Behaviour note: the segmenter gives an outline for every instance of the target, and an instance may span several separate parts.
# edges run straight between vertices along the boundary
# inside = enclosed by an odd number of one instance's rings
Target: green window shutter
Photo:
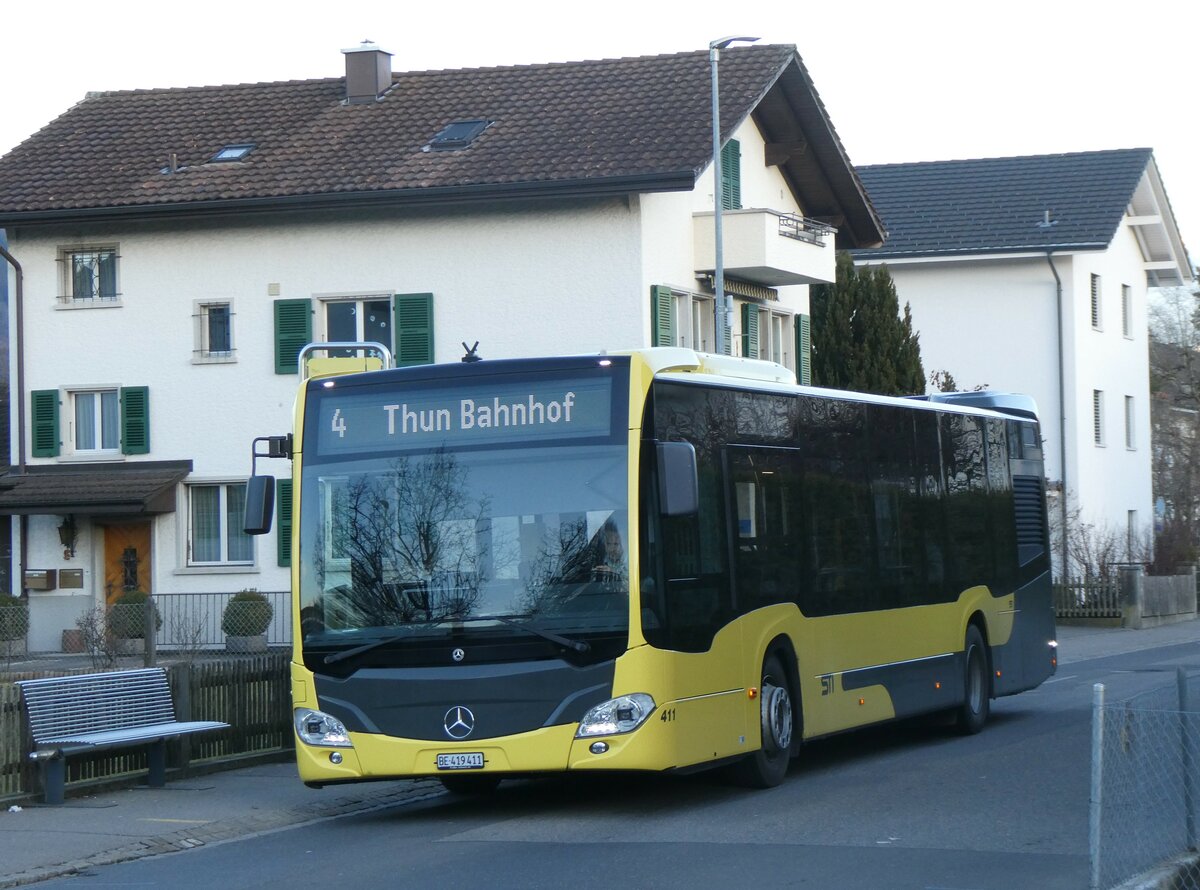
[[[274,356],[276,374],[291,374],[298,372],[298,358],[300,350],[312,341],[312,313],[311,300],[307,299],[274,300],[275,343]]]
[[[796,315],[794,321],[796,346],[795,351],[795,361],[797,380],[800,385],[811,385],[811,320],[809,315]]]
[[[434,363],[433,296],[430,292],[411,294],[396,294],[394,300],[395,339],[394,348],[397,367]]]
[[[59,430],[59,390],[42,390],[31,392],[31,413],[32,457],[57,457],[60,451]]]
[[[749,358],[759,358],[759,308],[757,304],[751,303],[742,303],[742,356]]]
[[[674,300],[670,288],[663,286],[652,286],[651,291],[652,300],[651,313],[652,330],[651,346],[676,346],[676,333],[674,313]]]
[[[721,184],[722,208],[728,210],[741,209],[740,176],[740,141],[731,138],[721,150],[722,179]]]
[[[121,447],[122,453],[129,455],[150,453],[150,439],[148,393],[148,387],[124,387],[120,389],[121,435]]]
[[[291,566],[292,535],[292,479],[276,479],[276,514],[278,566]]]

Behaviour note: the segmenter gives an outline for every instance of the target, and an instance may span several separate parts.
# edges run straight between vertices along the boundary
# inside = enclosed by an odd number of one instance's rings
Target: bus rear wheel
[[[990,714],[990,672],[987,654],[982,634],[975,625],[970,625],[967,630],[964,651],[965,660],[964,700],[956,712],[956,724],[959,731],[964,734],[976,734],[982,730]]]
[[[440,777],[440,782],[446,790],[454,794],[479,796],[493,793],[499,786],[501,779],[493,775],[453,775]]]
[[[770,653],[764,661],[759,691],[761,734],[762,740],[760,749],[742,760],[735,766],[735,776],[739,783],[753,788],[769,788],[779,785],[786,775],[790,760],[794,729],[796,725],[794,707],[786,674],[778,656]]]

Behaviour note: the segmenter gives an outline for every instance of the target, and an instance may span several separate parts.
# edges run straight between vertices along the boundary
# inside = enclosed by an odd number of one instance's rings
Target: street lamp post
[[[709,45],[709,54],[711,73],[712,126],[714,186],[714,230],[715,234],[714,305],[714,351],[718,354],[724,354],[729,346],[725,341],[727,321],[729,310],[724,284],[722,216],[722,177],[721,154],[722,146],[719,113],[719,88],[718,65],[721,50],[736,42],[756,42],[758,37],[732,36],[712,41]]]

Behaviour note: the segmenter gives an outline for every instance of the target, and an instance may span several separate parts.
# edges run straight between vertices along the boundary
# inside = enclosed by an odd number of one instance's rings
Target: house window
[[[71,398],[73,405],[73,446],[75,452],[118,452],[120,447],[120,406],[117,389],[109,390],[73,392]]]
[[[149,394],[147,387],[131,387],[63,390],[36,390],[30,393],[32,452],[36,457],[59,457],[62,448],[73,454],[91,457],[124,454],[148,454],[150,449]]]
[[[1097,390],[1093,390],[1093,411],[1094,443],[1099,446],[1104,445],[1103,412],[1103,391]]]
[[[90,247],[86,248],[73,248],[61,250],[59,256],[62,274],[61,301],[71,303],[116,302],[119,297],[117,285],[117,263],[118,255],[115,247]]]
[[[1090,279],[1091,323],[1094,330],[1102,330],[1101,297],[1101,289],[1100,276],[1095,274],[1091,274]]]
[[[392,301],[390,296],[347,300],[329,300],[324,303],[325,342],[378,342],[390,347],[393,341],[391,323]],[[330,350],[330,355],[345,356],[358,355],[357,349]]]
[[[695,294],[665,286],[653,286],[651,292],[652,346],[676,346],[693,349],[700,352],[712,352],[714,347],[714,300],[712,296]]]
[[[236,564],[252,564],[254,557],[252,538],[243,531],[243,520],[245,508],[246,483],[196,484],[188,486],[189,515],[188,534],[188,564],[194,566]]]
[[[714,302],[712,298],[686,293],[673,293],[675,304],[675,318],[683,323],[676,326],[676,345],[702,352],[712,352],[714,340]]]
[[[1125,396],[1125,444],[1128,449],[1134,449],[1136,446],[1135,429],[1135,414],[1134,397],[1130,396]]]
[[[194,307],[195,331],[194,362],[201,363],[228,362],[234,360],[232,329],[233,312],[231,302],[197,302]]]
[[[1122,325],[1123,335],[1127,338],[1133,338],[1132,303],[1132,288],[1128,285],[1122,285],[1121,289],[1122,297]]]
[[[794,346],[793,319],[792,315],[765,307],[760,307],[759,332],[759,349],[757,358],[772,361],[783,365],[794,371],[795,370],[790,347]]]

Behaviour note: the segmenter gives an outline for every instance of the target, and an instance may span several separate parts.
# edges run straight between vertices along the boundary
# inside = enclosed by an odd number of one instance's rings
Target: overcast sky
[[[857,165],[1139,147],[1153,148],[1185,242],[1200,262],[1200,153],[1196,104],[1200,77],[1200,5],[1192,0],[1142,0],[1132,5],[1078,0],[1017,0],[996,4],[928,0],[791,3],[778,0],[647,0],[594,3],[459,0],[455,2],[296,2],[178,3],[118,0],[105,4],[75,0],[8,1],[0,18],[0,64],[5,85],[0,114],[0,154],[7,151],[92,91],[329,77],[343,74],[342,50],[369,38],[393,54],[393,70],[475,67],[666,53],[706,48],[709,40],[738,33],[797,46],[853,163]]]

